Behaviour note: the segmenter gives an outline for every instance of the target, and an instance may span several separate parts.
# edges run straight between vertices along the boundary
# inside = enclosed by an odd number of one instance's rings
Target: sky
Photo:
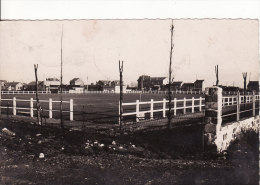
[[[94,83],[99,80],[119,80],[118,60],[124,60],[123,80],[127,83],[136,82],[140,75],[149,75],[155,77],[167,77],[169,69],[170,49],[170,28],[172,20],[166,19],[164,20],[94,20],[60,21],[0,21],[0,80],[28,82],[35,80],[34,69],[34,64],[38,64],[38,76],[39,80],[51,77],[60,77],[61,47],[61,35],[63,27],[63,55],[63,79],[66,84],[73,78],[78,77],[89,83]],[[219,65],[219,84],[228,85],[243,86],[242,72],[248,72],[248,80],[259,80],[259,21],[250,19],[179,19],[173,21],[174,28],[173,41],[174,45],[172,59],[173,76],[175,81],[193,82],[197,79],[205,79],[204,86],[212,86],[216,80],[214,65]]]

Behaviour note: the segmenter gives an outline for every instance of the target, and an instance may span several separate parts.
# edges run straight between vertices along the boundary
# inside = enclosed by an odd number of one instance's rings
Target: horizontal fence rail
[[[257,111],[255,110],[259,110],[259,94],[255,95],[256,94],[250,95],[240,95],[240,93],[239,93],[235,96],[223,96],[222,99],[222,107],[225,108],[234,107],[235,105],[235,108],[231,109],[226,113],[221,115],[222,118],[235,117],[235,120],[238,121],[241,119],[241,114],[246,112],[247,116],[255,116],[259,114],[255,112]]]
[[[152,99],[149,101],[141,102],[138,100],[135,101],[137,102],[123,103],[122,104],[123,107],[130,106],[135,106],[135,111],[133,112],[123,112],[122,116],[129,116],[133,115],[136,117],[136,121],[139,121],[139,118],[144,118],[146,113],[150,113],[150,119],[154,119],[154,113],[158,112],[162,112],[162,117],[165,118],[166,116],[166,112],[168,111],[169,101],[169,100],[164,99],[161,101],[155,101]],[[187,113],[186,109],[191,109],[191,113],[195,113],[195,108],[198,108],[199,111],[202,111],[202,107],[206,105],[202,102],[206,99],[201,97],[197,98],[192,97],[191,99],[185,99],[187,98],[182,99],[178,99],[174,98],[172,101],[173,107],[172,106],[173,114],[177,116],[177,110],[182,110],[184,115],[185,114]],[[140,109],[142,105],[146,105],[146,110],[140,110]],[[196,101],[197,103],[194,102]],[[120,108],[120,103],[119,106]],[[159,104],[160,106],[157,105]]]
[[[38,110],[37,109],[37,107],[34,107],[34,102],[35,104],[36,100],[32,98],[28,99],[18,99],[15,97],[11,98],[13,99],[0,99],[2,105],[2,101],[3,103],[7,101],[8,101],[8,104],[6,106],[0,106],[1,109],[10,109],[12,110],[13,115],[17,115],[17,112],[30,115],[30,117],[34,117],[34,111]],[[47,99],[49,100],[39,100],[39,102],[46,105],[47,104],[48,104],[48,108],[47,109],[45,108],[44,110],[41,106],[41,110],[42,111],[50,113],[48,115],[49,118],[53,118],[53,112],[60,112],[60,110],[58,109],[53,109],[53,104],[58,103],[60,104],[60,101],[52,100],[52,98]],[[70,101],[62,101],[62,103],[67,104],[69,104],[69,110],[64,110],[61,112],[67,113],[65,112],[69,113],[69,117],[72,122],[73,120],[73,99],[70,99]],[[20,102],[28,102],[23,106],[17,106],[17,102],[18,104]],[[11,101],[12,102],[12,106],[9,106],[9,102]]]
[[[1,91],[1,94],[36,94],[36,91]],[[38,91],[39,94],[51,94],[51,91]]]

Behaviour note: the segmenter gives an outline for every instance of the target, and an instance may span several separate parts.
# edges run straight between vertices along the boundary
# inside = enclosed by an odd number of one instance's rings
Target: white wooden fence
[[[27,113],[32,117],[34,116],[33,111],[36,110],[38,110],[33,106],[33,102],[35,102],[37,101],[32,98],[29,99],[31,100],[20,99],[16,99],[16,97],[11,98],[13,99],[0,99],[0,101],[12,101],[12,103],[13,105],[9,107],[7,106],[0,106],[1,109],[5,109],[10,108],[12,109],[13,115],[15,115],[17,114],[17,110],[19,110],[20,113]],[[44,109],[43,111],[48,111],[49,113],[49,118],[53,118],[53,113],[54,111],[58,112],[61,110],[57,110],[53,109],[53,103],[60,103],[60,101],[53,101],[51,97],[49,100],[39,100],[40,103],[48,103],[48,109]],[[73,99],[70,99],[70,101],[61,101],[66,104],[66,103],[69,104],[70,109],[68,110],[70,111],[61,111],[64,112],[69,112],[70,114],[70,119],[72,122],[73,118]],[[29,102],[29,107],[17,107],[17,102]],[[24,112],[24,110],[29,110],[29,112]]]
[[[36,91],[1,91],[1,94],[36,94]],[[51,94],[51,91],[38,91],[39,94]]]
[[[223,96],[222,99],[222,106],[229,106],[236,105],[237,103],[238,96],[237,95],[235,96]],[[253,95],[249,95],[243,96],[245,95],[240,95],[239,98],[240,98],[240,102],[244,102],[244,98],[246,98],[245,101],[245,103],[249,103],[253,102]],[[259,95],[255,95],[255,100],[258,101],[259,101]]]
[[[138,122],[138,118],[143,118],[145,113],[150,113],[150,119],[153,119],[154,117],[154,113],[157,112],[162,112],[163,118],[167,117],[166,116],[166,111],[168,111],[167,105],[168,101],[169,100],[164,99],[161,101],[154,101],[153,99],[149,100],[151,101],[141,102],[138,100],[135,101],[137,102],[126,103],[122,103],[122,106],[135,106],[135,112],[126,112],[121,115],[124,116],[136,115],[137,120]],[[191,113],[194,113],[194,110],[197,106],[199,109],[199,111],[202,111],[202,107],[206,105],[201,102],[206,99],[201,97],[200,98],[196,98],[192,97],[191,99],[185,99],[187,98],[179,99],[174,98],[172,101],[173,105],[172,109],[175,115],[177,114],[177,110],[183,110],[183,114],[186,114],[186,110],[190,108],[191,109]],[[140,105],[150,105],[150,109],[148,110],[140,111]],[[154,109],[154,105],[156,104],[162,104],[162,108],[158,109]],[[177,104],[178,102],[182,102],[182,106],[178,106]],[[187,106],[187,102],[191,102],[191,106]],[[195,101],[197,101],[200,103],[196,105],[195,105]],[[120,103],[119,105],[119,111],[120,109]]]

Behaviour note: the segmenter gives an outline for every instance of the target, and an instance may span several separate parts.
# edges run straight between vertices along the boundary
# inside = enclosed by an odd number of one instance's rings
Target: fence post
[[[234,105],[234,97],[231,98],[232,102],[232,105]]]
[[[163,102],[163,118],[167,117],[166,116],[166,99],[164,97]]]
[[[202,97],[200,97],[199,100],[199,111],[202,111]]]
[[[52,118],[52,98],[49,98],[49,118]]]
[[[174,98],[174,116],[176,116],[177,108],[177,100],[178,99]]]
[[[140,121],[139,120],[139,100],[136,100],[136,122]]]
[[[16,115],[16,97],[13,97],[13,115]]]
[[[218,151],[222,150],[221,149],[221,144],[219,141],[219,137],[222,137],[217,133],[221,130],[222,120],[222,88],[215,86],[213,87],[207,87],[205,90],[205,119],[204,135],[206,140],[205,140],[207,145],[216,146]]]
[[[252,112],[253,116],[255,116],[255,101],[256,103],[255,98],[255,92],[253,91],[252,99],[253,105],[253,114]]]
[[[151,99],[150,106],[150,119],[153,119],[153,105],[154,107],[153,99]]]
[[[194,113],[194,97],[192,97],[192,113]]]
[[[73,99],[70,99],[70,121],[73,121]]]
[[[240,109],[240,102],[241,102],[240,98],[240,94],[238,91],[237,96],[237,121],[239,121],[240,113],[239,115]]]
[[[30,98],[30,117],[33,117],[33,98]]]
[[[186,97],[184,97],[183,102],[183,114],[186,114]]]

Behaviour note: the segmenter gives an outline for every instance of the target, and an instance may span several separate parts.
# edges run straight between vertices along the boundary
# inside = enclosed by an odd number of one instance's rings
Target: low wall
[[[218,131],[216,132],[216,136],[215,143],[219,152],[221,152],[227,149],[231,142],[233,140],[240,134],[242,129],[246,130],[249,129],[253,129],[257,131],[259,130],[259,127],[260,117],[258,116],[254,117],[234,122],[232,122],[226,125],[220,127]]]

